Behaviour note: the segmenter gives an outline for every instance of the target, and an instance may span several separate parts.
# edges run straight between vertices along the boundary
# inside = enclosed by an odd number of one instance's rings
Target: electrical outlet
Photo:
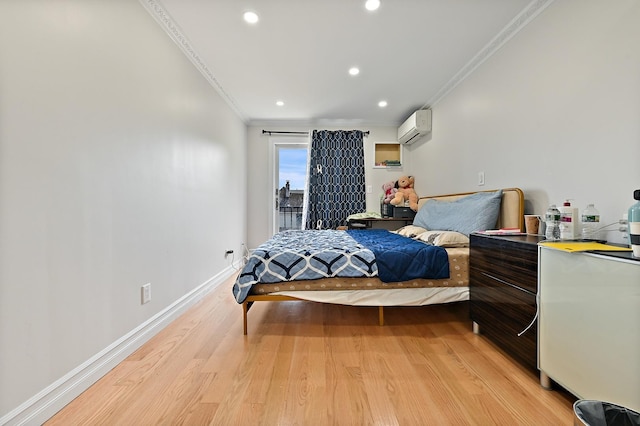
[[[145,304],[151,301],[151,283],[147,283],[141,287],[141,304]]]
[[[481,186],[485,184],[485,175],[484,171],[480,171],[479,173],[478,171],[478,186]]]
[[[225,258],[229,255],[234,253],[234,250],[230,249],[226,249],[228,250],[225,250]]]
[[[623,239],[627,239],[628,229],[628,214],[623,212],[622,219],[619,220],[619,224],[623,226],[618,227],[619,232],[623,233]]]

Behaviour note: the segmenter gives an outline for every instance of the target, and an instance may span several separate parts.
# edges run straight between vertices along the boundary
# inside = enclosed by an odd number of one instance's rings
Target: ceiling
[[[417,109],[433,105],[529,20],[542,1],[528,0],[381,0],[381,7],[372,13],[365,9],[363,0],[142,0],[144,5],[241,118],[246,124],[321,125],[398,125]],[[260,19],[255,25],[246,24],[242,17],[244,11],[255,11]],[[357,76],[351,76],[347,70],[355,66],[361,70]],[[382,99],[389,104],[384,108],[377,106]],[[283,107],[275,105],[278,100],[284,101]]]

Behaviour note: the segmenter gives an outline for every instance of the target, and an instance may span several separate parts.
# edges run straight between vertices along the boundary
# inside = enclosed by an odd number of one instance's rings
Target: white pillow
[[[431,245],[443,247],[469,247],[469,238],[465,235],[461,233],[453,231],[441,231],[435,230],[433,231],[426,231],[418,235],[416,238]]]
[[[406,237],[413,238],[427,231],[426,229],[418,226],[411,225],[407,225],[395,231],[391,231]]]

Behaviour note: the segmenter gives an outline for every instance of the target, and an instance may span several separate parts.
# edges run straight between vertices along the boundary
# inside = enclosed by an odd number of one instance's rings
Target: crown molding
[[[191,43],[177,24],[173,20],[158,0],[138,0],[147,11],[177,45],[182,51],[233,110],[244,123],[247,124],[247,117],[234,100],[224,89],[204,62],[204,61],[193,47]]]
[[[470,75],[483,63],[499,50],[506,43],[551,4],[556,0],[534,0],[521,12],[486,45],[457,73],[449,80],[423,108],[429,108],[436,104],[445,97],[456,87]]]
[[[173,20],[162,5],[159,0],[138,0],[154,19],[163,29],[226,102],[243,122],[248,125],[259,125],[281,123],[301,125],[336,124],[341,120],[324,122],[328,120],[250,120],[233,99],[224,89],[179,27]],[[505,44],[544,10],[556,0],[532,0],[530,4],[509,23],[447,82],[422,108],[430,108],[444,98]]]

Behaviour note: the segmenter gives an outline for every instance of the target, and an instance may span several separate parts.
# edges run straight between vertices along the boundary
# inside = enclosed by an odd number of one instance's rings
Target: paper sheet
[[[558,241],[556,242],[547,241],[538,243],[541,245],[568,252],[591,251],[631,251],[631,248],[595,242],[567,241]]]

